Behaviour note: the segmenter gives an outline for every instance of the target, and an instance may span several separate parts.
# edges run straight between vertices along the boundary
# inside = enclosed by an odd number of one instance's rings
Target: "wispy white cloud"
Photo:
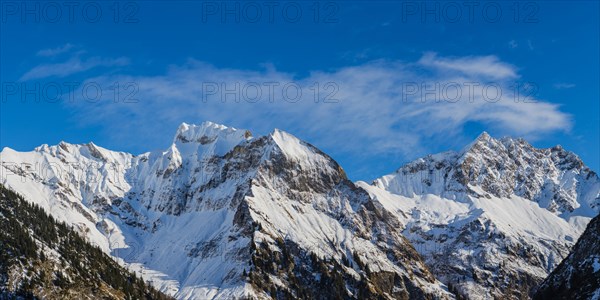
[[[507,63],[500,61],[498,57],[490,55],[491,56],[473,56],[452,58],[438,57],[436,53],[431,52],[426,54],[419,60],[419,64],[423,65],[424,67],[437,69],[441,71],[452,72],[459,72],[465,75],[482,77],[490,79],[494,79],[517,78],[518,76],[516,67]]]
[[[37,56],[48,57],[56,56],[67,52],[74,48],[74,45],[67,43],[67,44],[54,48],[50,48],[41,50],[37,52]]]
[[[410,63],[380,60],[330,71],[315,71],[299,79],[295,74],[279,71],[271,67],[259,70],[228,69],[193,60],[179,66],[171,66],[164,75],[152,76],[115,75],[95,77],[88,81],[108,87],[117,82],[131,89],[122,91],[116,99],[114,93],[105,93],[103,100],[91,102],[81,98],[70,104],[82,124],[103,125],[113,138],[132,143],[154,144],[172,134],[179,123],[209,120],[237,127],[253,129],[266,134],[275,126],[292,132],[320,146],[360,156],[395,153],[408,156],[423,149],[429,140],[461,137],[464,126],[474,122],[500,133],[534,138],[557,131],[569,131],[572,121],[569,115],[561,111],[559,106],[530,97],[523,99],[514,94],[514,79],[519,78],[516,67],[501,61],[496,56],[475,56],[452,58],[442,57],[429,53],[416,62]],[[294,82],[303,92],[295,101],[295,88],[289,89],[287,98],[283,96],[283,87]],[[261,96],[253,100],[256,90],[261,90]],[[274,87],[271,94],[268,84]]]
[[[559,82],[561,83],[556,83],[554,84],[554,88],[559,89],[567,89],[574,88],[576,85],[572,83],[571,83]]]
[[[82,59],[78,56],[74,56],[66,61],[57,63],[45,63],[36,66],[21,76],[20,81],[24,81],[52,77],[64,77],[89,70],[98,67],[106,67],[123,66],[129,64],[129,60],[123,57],[117,58],[109,58],[93,57],[86,59]]]
[[[509,44],[509,48],[514,49],[518,47],[518,43],[514,40],[510,40],[512,41],[509,41],[508,46]]]

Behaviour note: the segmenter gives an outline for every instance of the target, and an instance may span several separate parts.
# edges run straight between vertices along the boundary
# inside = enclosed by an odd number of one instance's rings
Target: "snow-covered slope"
[[[64,224],[57,222],[42,209],[30,203],[17,194],[0,184],[0,256],[0,299],[167,299],[171,298],[153,289],[142,280],[126,270],[105,253],[90,244]]]
[[[578,299],[589,299],[596,300],[600,299],[600,216],[596,216],[588,225],[585,231],[581,236],[566,259],[561,263],[539,287],[534,297],[536,299],[563,299],[567,300]]]
[[[321,297],[362,298],[436,298],[451,297],[427,269],[418,254],[400,232],[401,224],[378,203],[373,201],[366,192],[348,181],[341,167],[318,149],[280,130],[254,139],[249,132],[206,122],[198,126],[181,124],[171,147],[164,151],[133,155],[109,151],[93,144],[77,145],[62,143],[56,146],[42,146],[31,152],[18,152],[5,148],[0,154],[2,165],[2,183],[21,193],[30,201],[34,201],[60,220],[71,224],[91,241],[139,273],[163,291],[182,299],[229,299],[237,297],[317,298]]]
[[[434,274],[454,291],[474,299],[527,297],[533,288],[542,281],[568,253],[590,219],[597,214],[600,207],[600,181],[595,173],[587,168],[576,155],[557,146],[549,149],[536,149],[523,140],[506,138],[497,140],[484,133],[460,152],[448,152],[428,156],[403,166],[395,173],[376,180],[370,185],[363,182],[356,183],[365,189],[403,224],[403,233],[424,257]]]

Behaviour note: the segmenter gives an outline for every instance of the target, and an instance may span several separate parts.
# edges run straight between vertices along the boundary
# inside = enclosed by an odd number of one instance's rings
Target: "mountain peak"
[[[482,154],[482,152],[495,152],[499,151],[501,152],[510,151],[510,149],[518,148],[527,149],[527,151],[535,151],[536,149],[523,138],[515,138],[507,136],[498,139],[491,136],[484,130],[475,140],[463,148],[463,149],[460,153],[464,155],[468,153],[473,154]]]
[[[238,129],[215,123],[209,121],[205,121],[199,125],[184,123],[180,125],[173,141],[174,145],[185,152],[191,151],[196,152],[201,147],[204,153],[210,153],[210,155],[223,155],[237,145],[252,138],[251,132],[247,130]]]
[[[283,131],[279,129],[274,129],[270,136],[280,149],[290,157],[294,158],[300,161],[308,161],[315,158],[318,151],[315,147],[291,134],[287,132]]]
[[[174,143],[178,141],[185,143],[193,141],[204,136],[210,137],[215,136],[222,132],[232,132],[238,129],[228,127],[224,125],[214,123],[209,121],[205,121],[198,125],[194,124],[182,123],[178,128],[175,136]]]
[[[210,143],[219,137],[234,136],[242,135],[246,139],[252,138],[252,134],[247,130],[242,130],[215,123],[209,121],[205,121],[199,125],[183,123],[179,126],[174,139],[174,143],[180,142],[183,143],[196,142],[202,144]]]
[[[491,136],[484,130],[477,138],[463,148],[460,152],[463,155],[468,153],[479,152],[479,149],[484,148],[495,148],[501,144],[499,140],[496,139]]]
[[[484,131],[475,139],[478,140],[484,140],[486,141],[492,138],[486,131]]]

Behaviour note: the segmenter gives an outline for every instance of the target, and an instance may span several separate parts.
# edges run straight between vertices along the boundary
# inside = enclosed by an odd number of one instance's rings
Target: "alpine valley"
[[[600,299],[600,249],[598,242],[598,221],[589,223],[600,211],[600,178],[573,153],[558,146],[539,150],[521,139],[495,139],[484,133],[460,151],[429,155],[401,167],[394,173],[371,182],[350,182],[341,166],[319,149],[279,129],[265,136],[253,137],[250,132],[204,121],[201,125],[181,124],[169,149],[137,155],[111,151],[91,143],[75,145],[63,142],[54,146],[43,145],[30,152],[18,152],[5,147],[0,154],[3,203],[10,194],[31,204],[27,208],[49,214],[63,231],[75,231],[88,245],[78,249],[95,253],[70,265],[98,266],[95,258],[112,257],[117,279],[101,281],[88,288],[79,287],[78,293],[101,288],[103,298],[122,299],[135,295],[149,299],[168,296],[180,299],[524,299],[533,298]],[[27,209],[5,209],[0,217],[23,227],[18,232],[36,245],[35,259],[8,248],[10,237],[1,236],[0,296],[24,291],[38,298],[64,298],[67,291],[52,287],[52,282],[75,280],[76,274],[58,272],[63,251],[44,242],[20,214]],[[56,259],[54,266],[45,262],[47,284],[31,286],[31,277],[41,277],[30,266],[40,263],[39,256]],[[123,275],[136,284],[122,293],[122,279]],[[584,279],[573,273],[580,268],[587,273]],[[126,269],[144,279],[144,283],[127,273]]]

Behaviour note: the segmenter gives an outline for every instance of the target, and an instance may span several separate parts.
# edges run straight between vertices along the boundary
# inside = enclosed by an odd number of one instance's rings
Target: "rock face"
[[[571,252],[538,288],[536,293],[533,299],[600,299],[600,216],[596,216],[588,225],[585,231],[581,236],[573,248]]]
[[[549,149],[536,149],[523,140],[506,138],[497,140],[484,133],[461,151],[431,155],[405,165],[395,173],[376,180],[372,184],[358,183],[402,223],[403,233],[423,256],[433,273],[456,294],[473,299],[517,299],[529,297],[531,292],[557,265],[567,254],[591,217],[596,216],[600,207],[600,181],[595,173],[585,166],[576,155],[557,146]]]
[[[104,251],[151,282],[162,291],[181,299],[279,298],[326,299],[338,298],[403,299],[451,298],[444,285],[435,279],[410,243],[403,237],[399,220],[366,192],[347,179],[341,167],[331,158],[314,147],[278,129],[266,136],[253,138],[249,132],[207,122],[200,125],[181,124],[171,147],[164,151],[133,155],[106,150],[93,144],[77,145],[62,143],[56,146],[41,146],[32,152],[20,153],[7,148],[0,153],[2,165],[2,183],[21,193],[60,220],[68,223]]]

